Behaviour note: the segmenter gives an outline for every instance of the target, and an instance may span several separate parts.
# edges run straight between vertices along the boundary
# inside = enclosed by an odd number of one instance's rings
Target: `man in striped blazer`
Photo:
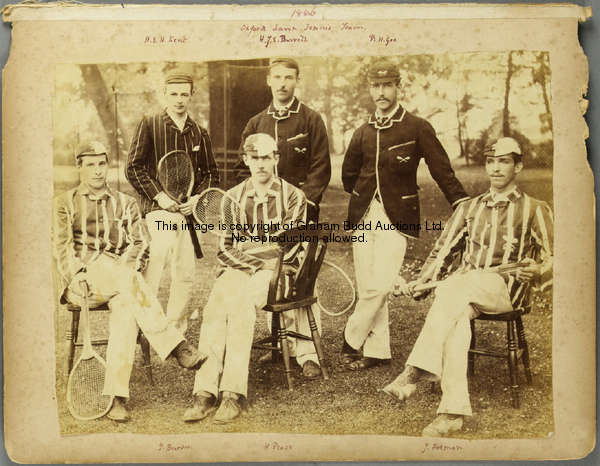
[[[185,215],[190,215],[197,195],[206,187],[218,185],[219,175],[212,152],[211,142],[208,133],[188,115],[187,109],[194,90],[192,76],[185,74],[170,74],[165,81],[164,93],[167,105],[165,110],[160,113],[142,118],[136,129],[131,145],[127,164],[126,177],[139,194],[143,215],[146,220],[151,236],[150,260],[145,276],[151,288],[157,293],[167,257],[171,252],[171,282],[166,315],[182,332],[186,331],[192,309],[186,309],[195,275],[195,255],[188,231],[157,228],[160,223],[181,225]],[[163,155],[174,150],[184,150],[189,154],[195,171],[193,194],[187,202],[179,205],[163,191],[156,177],[157,164]]]
[[[83,147],[75,157],[80,176],[80,185],[56,197],[53,210],[53,252],[60,279],[59,295],[62,303],[82,304],[81,282],[86,280],[90,293],[89,302],[92,307],[108,302],[111,310],[109,328],[104,395],[115,395],[113,406],[106,416],[122,423],[130,418],[124,403],[129,394],[129,381],[134,358],[139,327],[159,356],[164,359],[173,354],[182,367],[195,369],[207,358],[185,342],[181,332],[168,322],[155,295],[148,287],[140,273],[146,266],[148,255],[148,233],[134,198],[112,189],[106,183],[108,164],[107,150],[99,143],[93,142]]]
[[[216,410],[213,422],[221,424],[231,422],[241,414],[241,400],[247,396],[248,369],[257,310],[265,305],[273,268],[273,261],[252,256],[246,246],[253,243],[239,241],[230,234],[221,238],[219,245],[218,259],[223,267],[215,283],[203,312],[203,317],[198,350],[208,355],[206,363],[197,371],[193,390],[194,398],[193,406],[184,412],[184,421],[189,422],[200,421]],[[267,241],[269,236],[278,234],[287,225],[292,228],[306,222],[306,197],[300,189],[273,174],[278,159],[277,144],[267,133],[247,136],[244,146],[244,160],[250,170],[252,176],[227,192],[240,205],[244,216],[244,223],[250,225],[275,224],[278,230],[261,233]],[[299,248],[292,244],[284,244],[284,261],[289,264],[295,261]],[[308,326],[298,330],[305,334],[310,334]]]
[[[471,336],[469,321],[477,316],[479,311],[492,314],[509,312],[527,305],[532,285],[543,289],[551,284],[553,256],[553,215],[548,205],[523,193],[516,185],[515,178],[523,168],[521,148],[513,138],[500,138],[486,159],[485,166],[491,185],[488,191],[469,201],[460,204],[450,219],[426,261],[417,280],[408,285],[400,276],[396,284],[397,291],[408,296],[419,297],[413,291],[416,285],[438,279],[454,260],[457,253],[461,256],[460,264],[454,273],[437,288],[435,298],[419,336],[406,363],[405,370],[383,391],[402,400],[414,394],[418,380],[441,378],[442,398],[437,411],[438,415],[423,431],[423,436],[441,436],[462,429],[463,417],[472,415],[467,382],[467,357]],[[513,274],[502,274],[486,271],[491,267],[523,261],[528,264]]]

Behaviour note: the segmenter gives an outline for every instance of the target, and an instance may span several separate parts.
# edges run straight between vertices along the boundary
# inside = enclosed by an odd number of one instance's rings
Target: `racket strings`
[[[186,198],[193,182],[193,168],[189,156],[184,151],[174,151],[165,155],[160,162],[157,171],[157,176],[158,180],[166,194],[179,202]]]
[[[239,234],[244,232],[244,226],[246,222],[245,216],[238,202],[236,201],[226,193],[216,188],[204,191],[200,196],[194,207],[193,215],[198,222],[201,223],[214,226],[212,233],[225,236],[234,233]]]
[[[318,304],[325,313],[334,316],[344,314],[352,307],[356,300],[356,293],[354,285],[352,281],[342,269],[336,265],[328,261],[324,261],[318,275],[315,286],[315,293],[318,299]]]
[[[80,418],[93,418],[105,413],[111,403],[112,397],[107,395],[102,394],[105,381],[105,366],[94,357],[86,360],[81,359],[73,369],[69,382],[68,391],[69,404],[73,414]]]

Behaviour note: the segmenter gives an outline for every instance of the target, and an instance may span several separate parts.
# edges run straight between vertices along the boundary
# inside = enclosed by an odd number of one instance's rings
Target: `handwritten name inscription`
[[[279,451],[285,451],[292,450],[293,448],[291,444],[279,444],[278,442],[274,441],[272,442],[265,442],[264,445],[264,449],[266,450]]]
[[[187,450],[191,450],[191,445],[187,444],[173,444],[169,443],[165,444],[163,443],[159,443],[157,450],[157,451],[164,452],[179,452]]]
[[[144,44],[148,44],[152,45],[159,44],[183,44],[188,42],[188,37],[184,35],[180,36],[170,35],[146,35],[144,40]]]
[[[455,444],[433,443],[426,443],[421,453],[424,453],[428,451],[446,452],[453,451],[458,452],[463,450],[462,446]]]

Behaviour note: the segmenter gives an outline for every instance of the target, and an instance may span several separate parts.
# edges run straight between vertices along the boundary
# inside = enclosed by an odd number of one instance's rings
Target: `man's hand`
[[[187,202],[179,204],[179,210],[184,216],[188,216],[192,214],[193,208],[197,199],[199,198],[199,195],[195,195],[191,197],[190,198]]]
[[[160,208],[167,211],[174,213],[179,211],[179,205],[174,201],[165,193],[161,190],[153,199],[158,203]]]
[[[403,277],[399,275],[396,279],[392,292],[394,296],[398,296],[403,295],[403,296],[412,297],[413,292],[410,285]]]
[[[541,265],[537,263],[531,258],[528,258],[523,261],[529,264],[517,270],[516,277],[517,280],[523,282],[528,282],[540,279],[541,273]]]

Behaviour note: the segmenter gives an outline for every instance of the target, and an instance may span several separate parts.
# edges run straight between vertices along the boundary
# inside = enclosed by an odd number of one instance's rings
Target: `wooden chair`
[[[326,381],[329,377],[326,367],[320,337],[311,307],[317,300],[315,293],[315,284],[326,250],[326,243],[314,236],[306,248],[297,273],[283,264],[283,251],[279,253],[269,288],[267,303],[263,310],[273,314],[271,334],[267,337],[254,342],[252,348],[271,351],[273,362],[283,360],[285,374],[289,391],[293,390],[293,384],[290,366],[290,354],[287,337],[312,341],[315,346],[323,377]],[[283,312],[303,308],[307,313],[311,335],[305,335],[285,328]],[[289,290],[285,293],[281,289],[289,283]]]
[[[66,378],[70,374],[73,364],[75,349],[76,346],[83,346],[83,342],[78,342],[80,315],[81,309],[78,305],[67,304],[66,309],[70,312],[71,318],[71,323],[66,332],[66,352],[67,356],[66,367]],[[150,346],[148,341],[141,331],[138,334],[138,342],[141,346],[144,363],[143,367],[145,368],[149,382],[153,384],[152,370],[150,356]],[[102,311],[106,312],[110,310],[107,303],[94,307],[90,307],[90,312],[95,312]],[[92,339],[92,345],[108,345],[108,339]]]
[[[512,406],[515,408],[520,408],[520,390],[518,376],[518,362],[521,360],[528,385],[532,382],[530,367],[529,352],[522,321],[522,315],[528,312],[529,308],[521,309],[506,313],[498,314],[487,314],[483,313],[484,310],[475,305],[472,307],[481,312],[477,318],[471,321],[471,332],[472,336],[468,356],[468,372],[469,376],[474,375],[475,369],[475,356],[480,355],[506,359],[508,367]],[[476,320],[487,321],[506,322],[507,332],[507,345],[505,351],[498,351],[484,350],[476,347],[476,339],[475,324]]]

